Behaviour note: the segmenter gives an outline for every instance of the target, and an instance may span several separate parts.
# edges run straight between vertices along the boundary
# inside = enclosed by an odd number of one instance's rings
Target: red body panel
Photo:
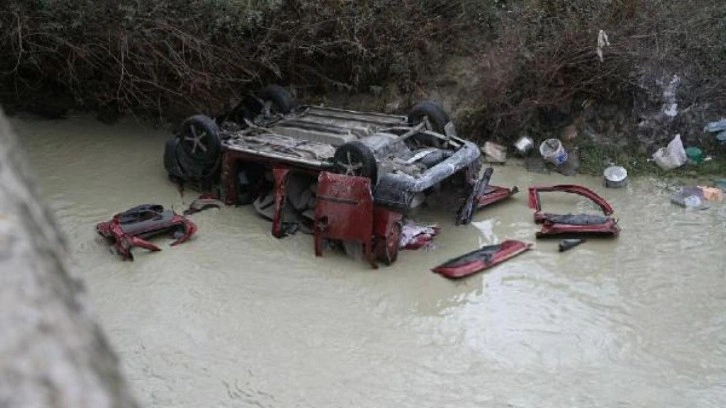
[[[363,245],[365,256],[373,268],[378,268],[373,252],[373,200],[370,179],[363,177],[347,176],[321,171],[318,180],[314,225],[315,254],[322,257],[322,239],[330,239],[355,242]]]
[[[393,264],[397,259],[402,228],[402,221],[403,217],[401,213],[387,209],[383,207],[374,205],[373,216],[374,251],[377,259],[387,265]]]
[[[279,238],[284,237],[282,217],[287,190],[285,182],[290,171],[302,171],[319,177],[318,190],[318,202],[326,202],[319,205],[320,218],[327,216],[328,222],[324,227],[325,231],[321,232],[314,225],[314,233],[316,237],[316,254],[322,254],[322,239],[350,240],[361,242],[369,242],[365,237],[370,236],[372,241],[366,245],[371,245],[371,256],[367,259],[374,265],[373,254],[379,260],[387,264],[394,262],[397,257],[402,225],[402,214],[375,204],[372,197],[370,181],[356,180],[358,178],[330,173],[314,167],[307,167],[296,164],[291,168],[289,163],[275,162],[270,159],[232,150],[225,150],[223,154],[222,167],[222,181],[225,192],[225,204],[230,205],[237,204],[238,191],[235,175],[239,161],[260,163],[272,168],[275,184],[275,209],[273,218],[272,235]],[[476,204],[478,209],[484,208],[507,199],[519,191],[516,187],[510,189],[503,187],[489,186],[484,194],[477,198]],[[369,198],[372,210],[369,215],[368,202]],[[331,224],[330,219],[336,220]]]
[[[197,229],[196,225],[186,218],[180,215],[176,214],[170,219],[157,222],[150,222],[148,227],[136,230],[133,234],[125,233],[121,219],[123,212],[115,215],[110,221],[98,223],[96,227],[98,233],[109,240],[123,259],[133,260],[133,256],[130,250],[134,247],[140,247],[152,251],[161,251],[159,247],[144,239],[140,236],[150,236],[160,234],[180,228],[183,228],[183,235],[171,244],[171,247],[188,241]]]
[[[593,191],[585,187],[577,185],[556,185],[552,186],[535,186],[529,188],[529,207],[535,210],[534,217],[535,223],[542,224],[542,229],[536,234],[537,238],[560,235],[596,235],[617,237],[620,233],[620,229],[615,218],[611,217],[614,211],[611,205],[603,198]],[[591,200],[601,208],[604,214],[603,221],[599,223],[581,224],[571,224],[553,221],[552,220],[556,215],[549,214],[542,212],[541,208],[540,195],[541,192],[560,192],[577,194]]]
[[[473,274],[492,267],[516,256],[530,249],[532,244],[514,240],[506,240],[500,244],[498,249],[492,253],[490,257],[478,257],[474,255],[482,249],[473,251],[462,256],[448,261],[432,269],[432,271],[448,278],[453,279],[457,279],[469,276]]]
[[[477,205],[477,209],[481,209],[502,201],[507,199],[511,197],[518,192],[518,188],[516,186],[510,189],[504,187],[489,185],[486,193],[481,195],[478,199]]]

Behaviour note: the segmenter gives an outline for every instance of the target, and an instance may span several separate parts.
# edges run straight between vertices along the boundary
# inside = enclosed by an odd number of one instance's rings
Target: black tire
[[[168,139],[165,145],[164,152],[164,166],[167,172],[170,177],[179,178],[183,178],[184,174],[180,167],[177,157],[177,151],[179,143],[179,139],[175,136]]]
[[[290,113],[293,109],[295,105],[292,96],[288,90],[281,86],[273,84],[274,85],[269,85],[260,91],[258,96],[261,100],[273,102],[272,103],[273,112],[276,112],[284,114]]]
[[[215,179],[219,172],[220,166],[220,160],[210,163],[204,163],[194,158],[189,156],[183,148],[176,148],[176,155],[177,161],[182,172],[182,180],[193,182]]]
[[[445,126],[450,120],[449,116],[440,104],[432,101],[425,101],[419,103],[414,106],[408,116],[408,121],[411,126],[416,125],[424,121],[424,118],[428,117],[428,120],[432,127],[432,131],[442,134],[445,134]]]
[[[371,150],[364,144],[359,141],[352,141],[339,146],[336,150],[333,159],[337,172],[341,174],[371,178],[371,185],[375,185],[377,181],[377,165],[376,160]]]
[[[183,122],[181,130],[178,136],[181,147],[188,157],[202,164],[210,164],[217,161],[221,153],[221,143],[219,127],[213,119],[205,115],[196,115],[187,119]]]

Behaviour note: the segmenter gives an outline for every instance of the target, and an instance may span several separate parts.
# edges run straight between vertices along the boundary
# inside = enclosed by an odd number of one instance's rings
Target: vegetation
[[[468,89],[459,122],[468,133],[507,142],[523,131],[542,135],[569,121],[584,127],[587,107],[610,103],[626,114],[624,123],[637,124],[648,109],[661,109],[663,77],[677,72],[684,80],[678,103],[691,110],[687,123],[674,123],[662,137],[667,138],[679,130],[687,139],[711,112],[725,112],[726,10],[719,0],[614,0],[610,1],[562,0],[179,0],[98,2],[90,0],[6,0],[0,14],[0,100],[9,107],[54,100],[83,109],[120,113],[139,112],[172,119],[196,111],[218,113],[235,102],[242,93],[270,82],[294,85],[301,92],[311,94],[332,91],[366,92],[373,87],[393,86],[404,96],[427,88],[452,56],[466,58],[477,79]],[[599,30],[604,30],[612,40],[600,61],[595,52]]]

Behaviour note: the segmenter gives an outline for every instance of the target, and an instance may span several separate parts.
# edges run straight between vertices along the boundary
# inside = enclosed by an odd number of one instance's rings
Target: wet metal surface
[[[600,179],[534,174],[514,165],[496,167],[492,183],[502,185],[581,183],[598,191],[613,204],[623,230],[619,239],[594,240],[565,253],[558,253],[558,240],[538,241],[534,249],[495,268],[459,282],[451,282],[429,271],[432,266],[478,247],[511,239],[533,241],[536,229],[525,193],[476,214],[471,225],[453,227],[454,213],[422,211],[416,220],[425,223],[438,221],[443,228],[433,251],[402,251],[396,264],[373,271],[368,264],[326,251],[325,258],[314,258],[312,237],[300,234],[280,240],[271,237],[269,223],[259,218],[251,207],[212,209],[192,216],[200,231],[190,243],[155,253],[136,252],[136,262],[120,262],[96,236],[94,224],[136,204],[154,202],[182,211],[195,197],[191,192],[182,197],[166,179],[161,161],[166,132],[127,123],[110,127],[82,117],[58,122],[14,119],[14,123],[28,152],[42,189],[69,240],[77,272],[86,280],[92,302],[138,398],[149,407],[726,407],[726,208],[721,203],[697,212],[670,204],[668,191],[650,181],[634,179],[623,189],[604,189]],[[586,199],[550,193],[542,204],[550,211],[597,211]]]

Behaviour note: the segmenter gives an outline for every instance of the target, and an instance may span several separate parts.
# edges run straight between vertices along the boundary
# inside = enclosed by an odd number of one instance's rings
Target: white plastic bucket
[[[557,166],[562,165],[568,158],[568,154],[561,142],[557,139],[546,139],[540,146],[540,152],[543,158]]]

